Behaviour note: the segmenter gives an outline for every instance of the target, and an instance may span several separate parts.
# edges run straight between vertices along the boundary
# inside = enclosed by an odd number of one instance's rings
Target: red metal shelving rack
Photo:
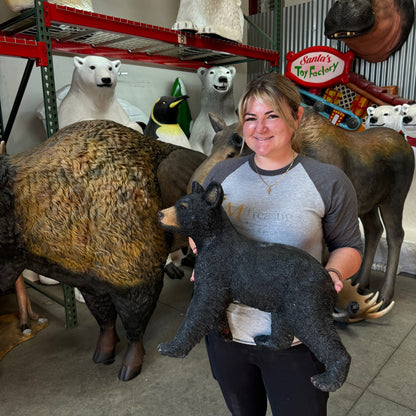
[[[268,62],[271,68],[278,65],[279,52],[244,45],[221,39],[155,26],[133,21],[52,4],[43,2],[45,26],[49,28],[53,53],[76,54],[110,56],[114,59],[121,59],[189,69],[195,69],[201,66],[226,65],[259,60]],[[37,31],[36,19],[34,14],[28,14],[0,25],[0,30],[8,37],[36,39]]]
[[[0,50],[2,55],[31,58],[36,60],[38,66],[47,66],[46,51],[46,46],[45,42],[38,42],[32,39],[21,39],[13,37],[4,36],[0,36]]]

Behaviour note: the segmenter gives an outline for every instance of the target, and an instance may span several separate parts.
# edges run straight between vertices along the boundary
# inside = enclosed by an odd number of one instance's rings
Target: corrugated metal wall
[[[298,52],[306,47],[322,45],[329,46],[344,52],[349,50],[343,42],[328,40],[324,34],[324,20],[334,0],[313,0],[306,3],[283,8],[281,20],[281,39],[282,45],[280,52],[281,71],[283,74],[286,63],[286,54],[290,51]],[[353,62],[351,70],[356,73],[362,75],[368,80],[379,86],[397,85],[399,95],[408,99],[416,99],[416,33],[414,25],[403,47],[387,60],[379,63],[371,63],[355,58]],[[274,33],[273,12],[266,12],[249,18],[273,39]],[[248,25],[248,41],[250,45],[272,49],[272,44],[255,29]],[[248,63],[249,79],[265,71],[265,67],[258,63]]]

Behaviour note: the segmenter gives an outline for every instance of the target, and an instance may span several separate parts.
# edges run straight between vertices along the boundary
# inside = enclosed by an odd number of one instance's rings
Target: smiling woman
[[[243,135],[247,144],[256,154],[254,160],[257,173],[257,167],[270,170],[279,169],[289,164],[288,171],[293,164],[296,153],[292,150],[291,141],[294,131],[286,123],[284,119],[278,116],[271,106],[262,100],[252,98],[248,100],[243,126]],[[297,118],[297,125],[303,113],[303,108],[299,106]],[[269,194],[271,188],[269,187]]]
[[[255,79],[249,83],[239,103],[239,128],[246,143],[253,153],[239,158],[225,160],[217,164],[208,174],[204,182],[204,187],[213,181],[221,183],[226,196],[223,206],[233,225],[244,236],[263,242],[280,243],[300,248],[321,261],[324,238],[330,252],[326,267],[333,281],[335,291],[340,291],[343,285],[342,281],[358,271],[361,260],[361,240],[358,224],[356,195],[351,183],[344,173],[335,166],[324,164],[297,153],[292,146],[294,135],[299,126],[303,111],[299,91],[288,78],[276,73],[268,73]],[[328,394],[318,390],[309,382],[315,371],[322,372],[321,364],[306,346],[295,340],[290,348],[280,351],[259,348],[255,340],[274,331],[270,313],[233,301],[226,311],[228,327],[221,335],[212,330],[207,336],[207,349],[214,377],[219,383],[229,409],[236,415],[265,415],[268,397],[273,413],[285,416],[294,415],[325,416]],[[251,278],[257,281],[259,273],[250,273]],[[237,254],[241,248],[237,245],[234,249]],[[232,342],[225,342],[224,337],[231,338]],[[286,285],[293,285],[290,278]]]
[[[272,86],[267,86],[267,92],[260,94],[261,84],[255,87],[255,92],[248,96],[243,96],[240,103],[239,110],[239,114],[242,114],[240,121],[243,131],[243,136],[249,148],[255,152],[254,162],[256,167],[263,169],[272,170],[283,168],[293,162],[296,154],[292,148],[292,138],[295,131],[298,127],[303,113],[303,107],[297,104],[299,98],[299,94],[294,88],[292,83],[282,78],[281,87],[282,92],[277,94]],[[284,101],[286,96],[288,97],[288,102]]]

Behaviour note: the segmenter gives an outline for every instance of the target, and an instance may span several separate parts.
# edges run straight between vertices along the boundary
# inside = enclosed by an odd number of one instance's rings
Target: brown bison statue
[[[154,140],[116,122],[95,120],[75,123],[60,130],[40,145],[19,155],[0,155],[0,291],[10,288],[26,268],[79,288],[100,329],[99,339],[92,359],[97,363],[109,364],[114,361],[116,343],[119,339],[115,328],[116,318],[120,317],[126,332],[128,343],[118,377],[125,382],[140,374],[144,354],[143,335],[163,285],[164,267],[168,253],[187,243],[185,238],[180,241],[163,231],[157,219],[157,213],[161,208],[169,206],[186,193],[186,188],[192,173],[207,156],[198,152]]]

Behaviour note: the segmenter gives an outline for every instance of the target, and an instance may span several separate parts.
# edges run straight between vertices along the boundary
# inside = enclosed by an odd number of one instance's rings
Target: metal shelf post
[[[51,39],[48,28],[45,23],[45,18],[42,0],[35,0],[35,11],[37,31],[37,41],[45,42],[46,46],[47,66],[41,66],[41,77],[43,89],[43,95],[45,111],[46,130],[49,137],[59,130],[57,105],[56,100],[56,92],[51,43]],[[61,284],[63,290],[64,304],[66,319],[66,328],[73,328],[78,325],[75,295],[73,288],[65,284]],[[44,295],[49,296],[46,292]]]

